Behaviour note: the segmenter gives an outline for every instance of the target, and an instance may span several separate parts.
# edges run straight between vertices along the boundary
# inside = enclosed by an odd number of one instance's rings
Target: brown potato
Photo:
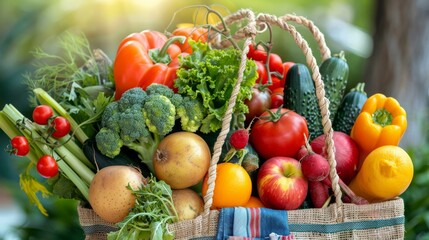
[[[187,220],[195,218],[203,212],[204,208],[204,203],[202,198],[196,192],[192,190],[187,188],[188,189],[178,189],[172,191],[173,202],[177,213],[178,213],[179,220]]]
[[[89,187],[89,201],[93,209],[98,216],[104,220],[111,223],[116,223],[121,221],[128,215],[129,211],[135,204],[135,197],[127,187],[128,183],[133,189],[137,189],[144,184],[145,180],[140,171],[135,168],[127,166],[117,166],[110,166],[102,169],[96,173]]]

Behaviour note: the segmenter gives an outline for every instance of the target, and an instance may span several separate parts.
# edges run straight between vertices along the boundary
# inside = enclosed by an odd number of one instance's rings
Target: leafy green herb
[[[177,72],[177,78],[175,81],[175,86],[180,94],[189,96],[190,98],[200,100],[208,111],[202,122],[200,131],[204,133],[215,132],[221,128],[222,120],[227,109],[232,92],[238,78],[238,71],[241,58],[241,52],[235,49],[210,49],[208,44],[200,42],[190,41],[193,50],[192,54],[181,59],[181,66]],[[252,89],[257,77],[257,68],[255,62],[251,60],[247,60],[245,69],[243,74],[243,78],[237,98],[234,110],[234,114],[244,114],[248,112],[248,108],[244,101],[251,98],[252,94]]]
[[[119,230],[108,234],[108,240],[127,239],[137,239],[141,240],[150,239],[174,239],[174,233],[169,231],[167,228],[167,224],[177,222],[178,220],[178,216],[173,204],[171,187],[163,181],[157,181],[154,177],[150,177],[145,185],[136,190],[132,189],[129,185],[128,187],[136,197],[136,204],[131,210],[129,214],[122,222],[118,223]]]
[[[100,111],[100,102],[112,101],[114,92],[112,68],[112,61],[99,49],[92,50],[87,39],[83,34],[79,35],[67,33],[60,38],[61,49],[61,55],[56,55],[50,54],[39,48],[33,52],[35,59],[35,64],[36,69],[32,72],[25,75],[25,83],[31,92],[39,88],[44,90],[55,100],[79,123],[85,122],[89,119],[93,122],[99,121]],[[93,136],[96,131],[95,126],[88,125],[83,127],[89,137]],[[30,94],[30,105],[35,106],[39,103],[37,97]],[[107,104],[101,105],[105,107]]]

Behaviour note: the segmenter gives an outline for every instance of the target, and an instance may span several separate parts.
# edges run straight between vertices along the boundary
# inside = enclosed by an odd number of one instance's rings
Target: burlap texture
[[[288,222],[295,239],[387,239],[404,239],[404,205],[401,197],[393,200],[384,202],[366,205],[343,204],[339,209],[335,203],[326,208],[316,209],[317,208],[288,211]],[[168,226],[168,229],[175,232],[175,239],[214,239],[217,229],[219,211],[213,210],[206,216],[202,215],[192,220],[182,221]],[[116,229],[115,225],[106,222],[102,220],[90,209],[79,207],[78,210],[80,223],[86,235],[86,240],[97,240],[106,239],[107,233]],[[335,227],[337,225],[344,225],[353,222],[353,226],[346,230],[331,233],[311,231],[300,231],[299,227],[307,227],[304,229],[312,228],[307,225],[318,225]],[[337,221],[338,211],[343,211],[344,217],[343,221]]]

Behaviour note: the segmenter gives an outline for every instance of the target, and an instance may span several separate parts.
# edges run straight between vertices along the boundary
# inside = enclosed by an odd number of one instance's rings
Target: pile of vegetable
[[[91,50],[84,36],[66,35],[64,56],[52,56],[39,50],[35,53],[40,63],[38,70],[26,76],[34,110],[30,118],[8,103],[0,112],[0,127],[11,140],[8,149],[11,153],[28,159],[27,167],[20,175],[21,188],[42,213],[48,214],[37,197],[54,195],[61,198],[80,200],[82,207],[92,208],[99,217],[118,226],[118,231],[109,233],[108,239],[174,239],[174,233],[168,231],[167,225],[178,221],[195,218],[203,212],[203,198],[208,190],[208,172],[214,148],[238,75],[242,51],[234,41],[230,47],[216,48],[210,40],[213,34],[219,34],[233,42],[225,25],[225,30],[199,27],[177,29],[170,34],[147,30],[129,35],[119,44],[116,58],[112,61],[100,50]],[[335,202],[333,193],[321,114],[318,104],[313,80],[306,65],[283,60],[279,55],[271,52],[272,45],[259,42],[251,44],[246,60],[240,87],[232,113],[232,120],[217,168],[212,209],[241,206],[293,210],[301,208],[321,208]],[[367,204],[396,198],[406,190],[413,178],[413,164],[407,153],[398,146],[407,126],[406,113],[397,100],[379,93],[367,97],[362,82],[346,93],[349,69],[343,52],[323,61],[320,66],[332,123],[336,165],[344,203]]]

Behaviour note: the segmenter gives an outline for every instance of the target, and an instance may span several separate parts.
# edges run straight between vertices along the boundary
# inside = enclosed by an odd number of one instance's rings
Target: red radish
[[[359,161],[359,152],[358,147],[354,140],[348,135],[342,132],[334,131],[333,136],[334,145],[335,149],[335,157],[337,165],[336,169],[339,176],[344,182],[345,184],[349,184],[354,177],[357,173],[357,169]],[[310,144],[314,152],[320,154],[327,159],[327,155],[325,151],[325,136],[321,135],[313,140]]]
[[[308,155],[308,151],[306,147],[307,146],[302,146],[301,149],[300,149],[295,157],[295,159],[299,160],[300,161],[305,157]]]
[[[310,181],[321,181],[326,178],[329,174],[330,170],[330,166],[327,160],[321,155],[314,152],[307,141],[304,148],[303,146],[298,153],[297,156],[301,163],[301,168],[304,175]]]
[[[316,181],[309,181],[309,191],[310,197],[314,207],[317,208],[321,208],[325,206],[328,202],[330,198],[329,187],[330,186],[328,186],[322,182]]]
[[[301,162],[301,168],[304,175],[305,176],[306,176],[309,181],[321,181],[326,178],[329,174],[330,168],[330,166],[328,162],[324,157],[319,154],[315,153],[309,153]]]
[[[231,134],[231,135],[229,140],[232,147],[238,150],[245,148],[248,143],[249,139],[249,133],[248,129],[240,129],[235,131]]]
[[[233,132],[230,137],[229,140],[230,143],[232,147],[236,150],[244,149],[247,145],[249,141],[250,129],[252,124],[255,119],[256,118],[253,118],[246,129],[239,129]]]

